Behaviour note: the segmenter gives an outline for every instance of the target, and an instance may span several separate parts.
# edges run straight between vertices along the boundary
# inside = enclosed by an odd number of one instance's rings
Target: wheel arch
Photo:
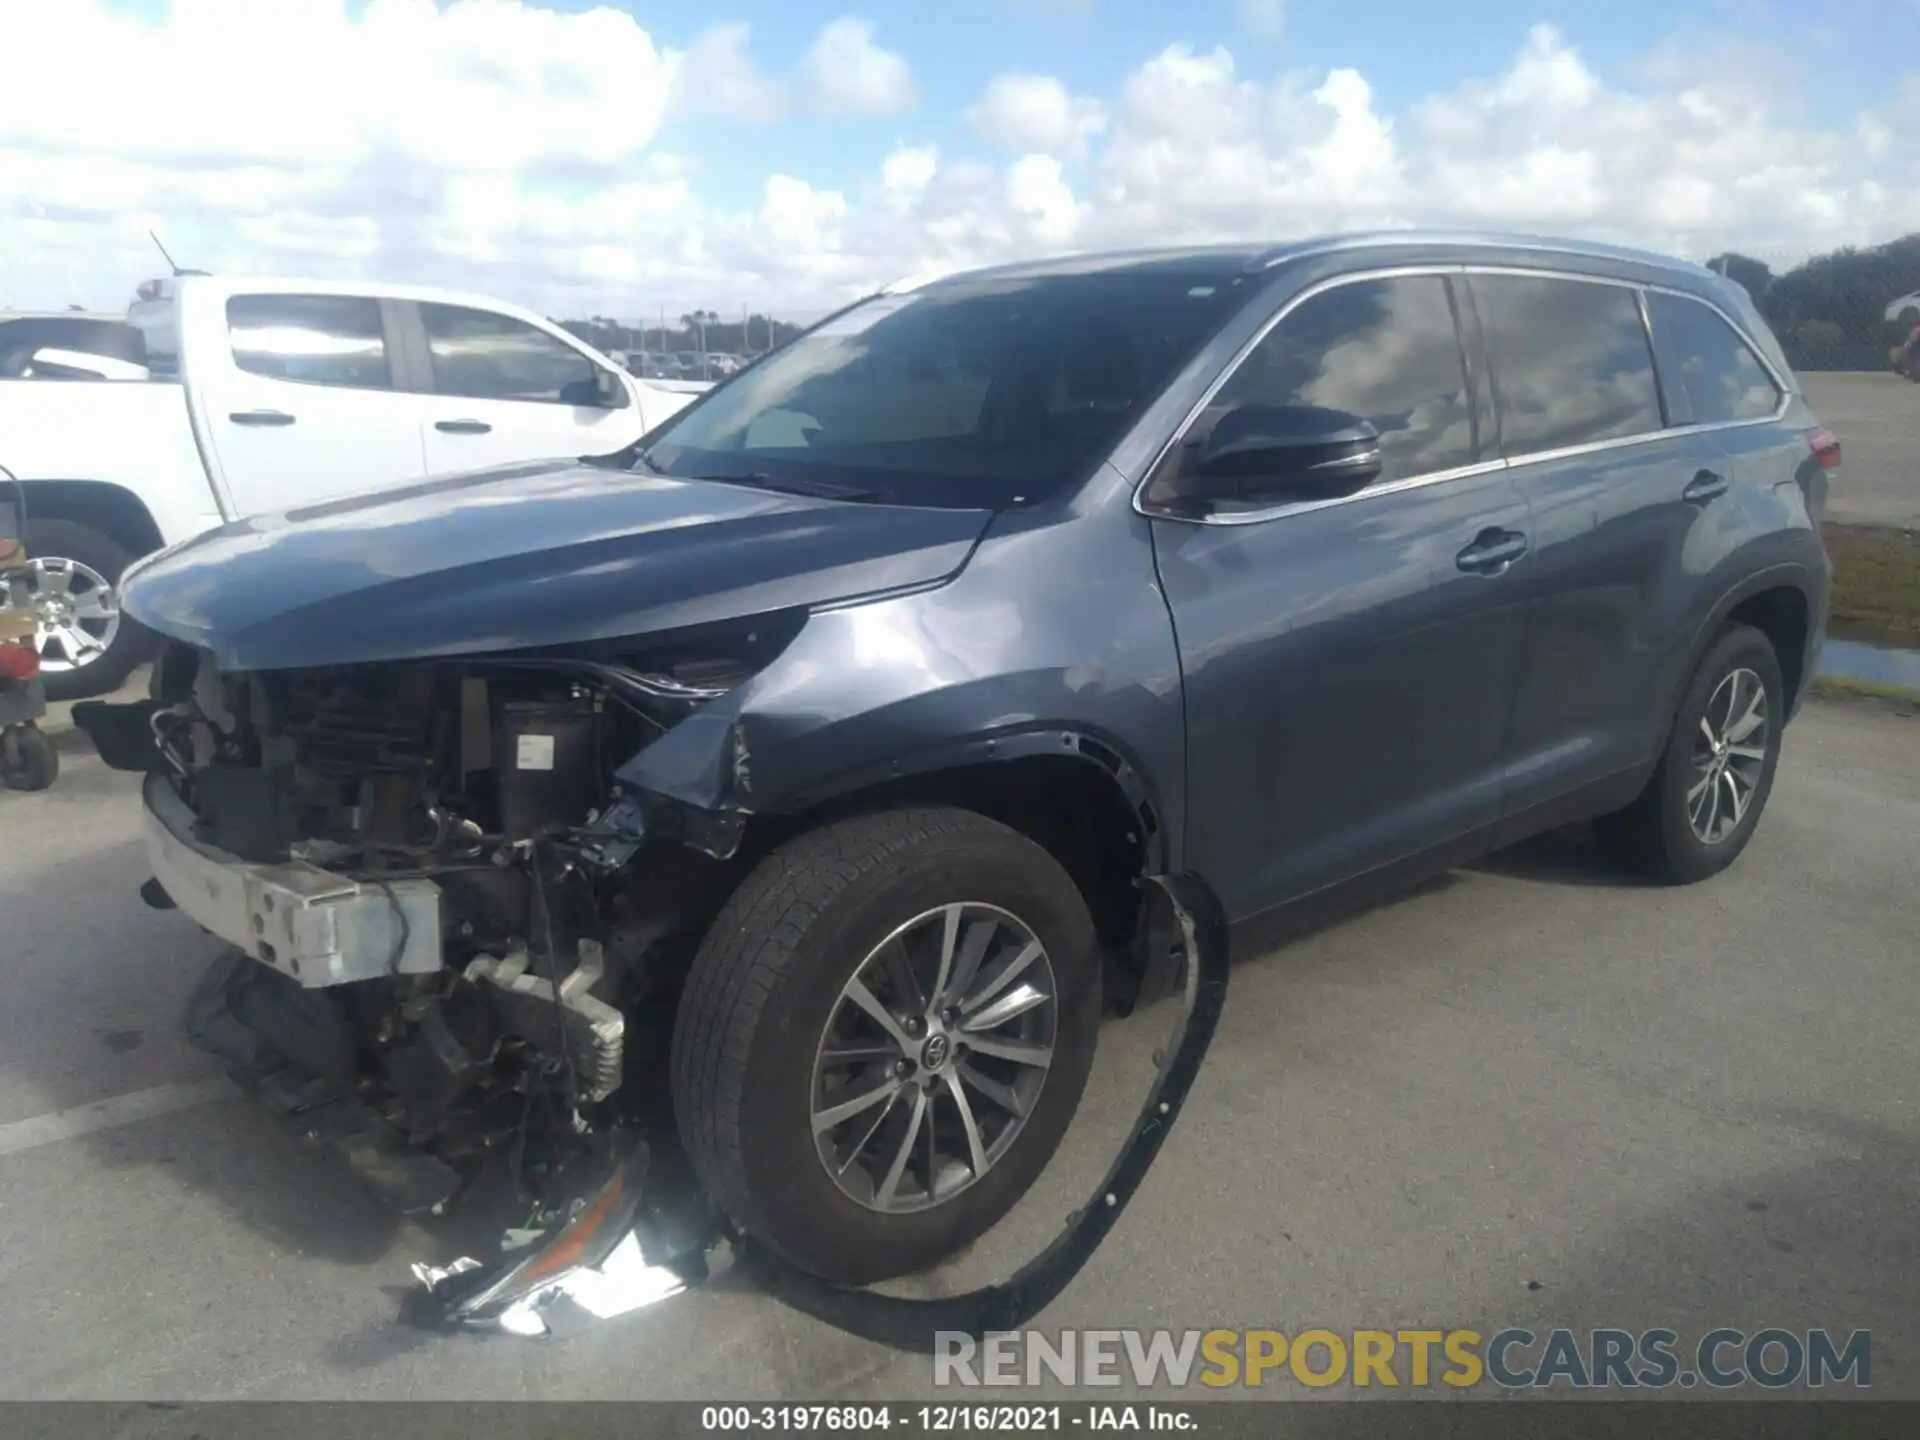
[[[1158,935],[1147,878],[1167,873],[1172,861],[1170,829],[1144,772],[1113,739],[1078,728],[1052,727],[965,741],[879,764],[870,764],[773,812],[750,817],[741,844],[744,858],[756,859],[799,833],[853,814],[912,805],[945,805],[988,816],[1039,844],[1060,862],[1083,894],[1107,959],[1110,982],[1126,1005],[1141,991],[1148,951],[1143,942]]]
[[[30,521],[57,519],[88,526],[108,536],[138,558],[163,547],[163,534],[148,507],[131,489],[113,482],[84,479],[31,479],[23,482]]]
[[[1788,691],[1782,711],[1789,719],[1796,712],[1812,675],[1816,627],[1824,623],[1823,589],[1813,571],[1805,564],[1793,561],[1757,570],[1724,591],[1696,628],[1681,667],[1669,677],[1662,713],[1669,725],[1689,680],[1714,640],[1729,623],[1746,623],[1762,631],[1773,645]]]

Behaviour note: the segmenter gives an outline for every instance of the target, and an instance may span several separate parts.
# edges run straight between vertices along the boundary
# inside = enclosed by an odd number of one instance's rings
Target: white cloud
[[[907,60],[897,53],[879,46],[874,39],[875,28],[869,21],[842,17],[823,27],[801,60],[799,78],[814,111],[827,116],[886,116],[912,107],[918,96]]]
[[[1023,153],[1078,154],[1106,127],[1105,109],[1098,101],[1072,95],[1064,83],[1054,76],[1011,72],[992,79],[981,99],[967,113],[972,130],[1002,149]]]
[[[746,23],[732,22],[713,26],[695,39],[678,65],[672,103],[688,113],[763,123],[780,119],[787,107],[786,85],[762,73],[747,50],[750,30]]]
[[[1002,74],[965,115],[971,136],[931,145],[951,116],[883,141],[869,181],[826,180],[777,126],[756,133],[756,168],[732,175],[667,148],[702,136],[662,125],[668,107],[762,121],[791,108],[853,116],[895,114],[914,103],[913,75],[859,19],[834,21],[801,57],[766,57],[776,80],[754,63],[745,26],[716,24],[678,55],[613,8],[563,13],[514,0],[176,0],[157,18],[135,19],[110,0],[0,0],[0,34],[34,34],[33,60],[8,69],[0,115],[0,305],[121,304],[159,262],[144,232],[156,226],[182,262],[227,273],[375,275],[490,291],[560,314],[676,314],[696,306],[817,311],[897,275],[1071,248],[1292,236],[1357,226],[1465,225],[1580,233],[1701,257],[1729,247],[1779,262],[1920,227],[1920,155],[1899,143],[1920,88],[1865,97],[1854,113],[1809,120],[1783,75],[1729,49],[1720,61],[1680,65],[1660,56],[1621,75],[1600,73],[1551,27],[1535,28],[1507,58],[1438,92],[1389,108],[1362,68],[1251,72],[1229,49],[1174,45],[1144,57],[1112,94],[1097,101],[1044,74]],[[719,204],[717,182],[750,199]]]
[[[1250,33],[1265,38],[1277,38],[1284,30],[1285,14],[1285,0],[1240,0],[1239,13],[1241,26]]]

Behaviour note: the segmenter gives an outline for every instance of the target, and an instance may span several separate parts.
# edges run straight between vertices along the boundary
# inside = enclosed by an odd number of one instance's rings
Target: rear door
[[[1457,331],[1457,280],[1443,271],[1344,277],[1296,302],[1235,369],[1149,479],[1141,503],[1153,513],[1155,489],[1197,449],[1217,419],[1239,405],[1324,405],[1366,417],[1381,432],[1385,471],[1370,487],[1344,499],[1193,514],[1157,513],[1153,521],[1156,559],[1181,649],[1188,735],[1189,854],[1237,920],[1495,821],[1524,625],[1516,583],[1527,567],[1528,507],[1491,452],[1479,379]]]
[[[1470,283],[1497,401],[1500,447],[1535,517],[1535,564],[1519,579],[1529,606],[1526,655],[1515,713],[1512,800],[1515,808],[1544,803],[1593,785],[1609,786],[1645,765],[1666,732],[1660,701],[1676,650],[1684,648],[1694,626],[1700,527],[1716,523],[1715,498],[1724,490],[1724,455],[1712,434],[1673,425],[1662,395],[1639,286],[1591,277],[1492,269],[1472,273]]]
[[[190,290],[182,303],[195,307],[184,328],[188,341],[186,378],[196,404],[201,433],[232,507],[240,516],[276,511],[416,480],[426,472],[419,428],[420,399],[396,387],[394,338],[379,300],[359,295],[260,291],[227,294]]]
[[[561,338],[519,318],[476,306],[421,302],[415,307],[422,335],[430,394],[424,398],[421,437],[429,473],[439,474],[539,459],[612,453],[635,440],[646,425],[627,378]],[[611,379],[611,392],[623,403],[611,407],[600,397],[602,371]]]

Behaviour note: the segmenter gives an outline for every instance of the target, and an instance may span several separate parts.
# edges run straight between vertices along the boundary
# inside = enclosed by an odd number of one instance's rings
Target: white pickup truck
[[[491,299],[415,286],[193,276],[144,283],[117,340],[104,339],[96,316],[0,318],[0,463],[26,484],[36,634],[50,695],[68,699],[115,689],[142,660],[146,636],[119,615],[114,586],[131,560],[237,518],[286,510],[442,474],[548,457],[613,453],[685,406],[706,384],[640,379],[538,314]]]

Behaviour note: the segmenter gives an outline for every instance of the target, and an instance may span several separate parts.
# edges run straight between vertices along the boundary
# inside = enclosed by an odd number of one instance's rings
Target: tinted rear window
[[[1239,275],[1114,271],[1105,273],[951,282],[920,292],[871,298],[750,366],[669,425],[648,451],[648,463],[670,474],[803,482],[869,491],[902,503],[996,507],[1034,502],[1090,471],[1204,341],[1242,304],[1249,282]]]
[[[1658,431],[1663,422],[1652,356],[1634,290],[1621,285],[1525,276],[1475,275],[1470,281],[1489,353],[1500,410],[1504,449],[1511,456]]]
[[[1684,398],[1686,414],[1675,417],[1705,424],[1765,417],[1777,411],[1783,394],[1745,341],[1721,315],[1702,302],[1662,292],[1649,293],[1649,307],[1670,392]]]

